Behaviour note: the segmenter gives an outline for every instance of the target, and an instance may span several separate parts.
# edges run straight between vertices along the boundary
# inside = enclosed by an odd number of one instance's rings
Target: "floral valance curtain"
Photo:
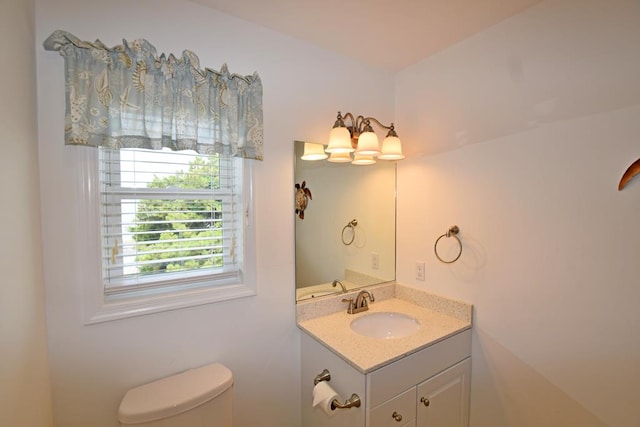
[[[145,40],[123,41],[122,45],[108,48],[98,40],[92,43],[81,41],[70,33],[57,30],[44,43],[45,49],[59,51],[65,60],[66,96],[65,139],[66,144],[123,148],[139,148],[183,150],[190,149],[203,154],[223,153],[239,157],[262,159],[263,145],[262,83],[258,75],[242,76],[229,73],[225,64],[219,72],[200,68],[198,57],[193,52],[184,51],[181,57],[157,55],[155,47]]]

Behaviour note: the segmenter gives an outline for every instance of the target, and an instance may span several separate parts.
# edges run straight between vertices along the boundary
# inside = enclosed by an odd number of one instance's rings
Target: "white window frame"
[[[84,324],[91,324],[143,315],[256,295],[256,274],[255,227],[253,203],[253,169],[251,160],[242,160],[242,173],[244,225],[242,250],[241,283],[218,284],[211,286],[203,286],[199,283],[193,286],[171,292],[155,293],[133,292],[125,298],[106,298],[102,275],[102,245],[100,215],[101,210],[99,177],[98,150],[85,147],[74,147],[78,168],[76,197],[79,223],[75,233],[76,263],[78,276],[83,302],[82,307]]]

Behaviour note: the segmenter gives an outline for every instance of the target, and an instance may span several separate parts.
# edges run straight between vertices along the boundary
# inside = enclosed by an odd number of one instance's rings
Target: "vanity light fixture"
[[[302,160],[317,160],[326,159],[331,162],[350,162],[357,165],[375,164],[376,159],[389,160],[400,160],[405,157],[402,152],[401,144],[392,122],[388,127],[373,117],[355,116],[349,112],[343,116],[339,111],[337,117],[330,134],[328,147],[324,148],[321,144],[305,144],[305,149]],[[378,138],[373,129],[372,123],[387,131],[387,135],[380,146]],[[350,126],[345,125],[345,118],[350,120]],[[324,152],[329,153],[328,159]]]
[[[330,133],[329,144],[325,151],[329,153],[349,153],[354,152],[354,162],[356,162],[356,157],[360,157],[358,161],[362,162],[361,156],[367,156],[365,161],[367,164],[376,163],[374,157],[385,160],[399,160],[404,158],[401,147],[401,143],[395,130],[393,122],[389,126],[383,125],[380,121],[373,117],[365,117],[361,115],[355,116],[349,112],[345,114],[344,119],[340,111],[338,113],[337,118]],[[380,147],[378,140],[371,123],[374,123],[381,128],[387,130],[387,134]],[[350,119],[350,126],[345,125],[345,119]]]

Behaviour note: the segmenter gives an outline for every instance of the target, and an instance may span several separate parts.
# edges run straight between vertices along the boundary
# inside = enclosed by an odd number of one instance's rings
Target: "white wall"
[[[0,49],[5,57],[0,86],[0,136],[2,151],[0,158],[0,179],[3,184],[0,240],[2,244],[0,251],[0,268],[2,275],[0,286],[0,426],[51,426],[51,403],[49,373],[47,358],[42,261],[42,245],[40,233],[39,192],[37,155],[36,104],[33,1],[7,0],[0,7]]]
[[[393,85],[389,77],[286,37],[184,1],[115,1],[100,5],[78,0],[37,0],[36,23],[39,139],[48,330],[55,426],[114,426],[117,405],[126,388],[193,366],[217,360],[229,365],[236,377],[236,426],[299,426],[299,348],[294,319],[293,276],[292,140],[323,140],[338,109],[390,118]],[[414,156],[399,163],[398,281],[475,304],[472,427],[567,425],[637,427],[640,422],[636,389],[640,379],[639,309],[640,180],[618,193],[616,186],[626,167],[640,155],[639,16],[637,0],[549,0],[396,75],[396,123],[406,151]],[[68,30],[83,39],[99,38],[108,45],[144,36],[162,52],[196,51],[205,67],[217,68],[226,61],[234,73],[260,72],[265,88],[265,161],[257,165],[257,183],[259,291],[258,297],[83,327],[71,248],[73,171],[67,147],[62,146],[63,101],[62,58],[39,47],[54,28]],[[465,252],[458,262],[449,266],[436,262],[432,242],[453,223],[459,224]],[[414,261],[426,261],[426,282],[413,279]],[[13,161],[4,171],[31,170]],[[25,259],[10,256],[10,262],[19,266]]]
[[[398,251],[398,281],[475,304],[471,427],[639,426],[640,342],[640,262],[640,180],[633,181],[621,192],[616,189],[624,170],[640,156],[640,55],[640,4],[636,1],[547,1],[399,73],[396,82],[396,121],[405,145],[417,155],[399,164]],[[460,260],[450,266],[437,261],[433,253],[433,242],[453,224],[460,226],[464,250]],[[426,281],[414,280],[414,262],[426,261]],[[418,153],[440,153],[419,157]]]
[[[295,325],[294,284],[293,140],[325,140],[338,110],[355,111],[382,117],[393,116],[393,81],[390,75],[371,71],[357,63],[187,1],[156,0],[93,2],[78,0],[37,0],[36,9],[37,68],[42,199],[48,333],[53,394],[54,425],[68,427],[115,426],[118,403],[127,388],[195,366],[220,360],[234,372],[235,425],[239,427],[300,427],[300,367],[299,332]],[[202,66],[217,69],[226,62],[233,73],[250,74],[257,70],[264,84],[265,159],[256,165],[255,193],[257,218],[258,296],[249,298],[89,326],[82,325],[79,283],[73,269],[82,259],[74,260],[73,169],[71,151],[83,148],[63,146],[64,103],[63,60],[57,53],[44,51],[39,45],[55,29],[64,29],[85,40],[101,39],[108,46],[120,44],[122,39],[146,38],[161,52],[180,54],[186,48],[198,54]]]

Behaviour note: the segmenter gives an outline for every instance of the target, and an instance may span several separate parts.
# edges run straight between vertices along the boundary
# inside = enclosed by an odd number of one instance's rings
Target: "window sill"
[[[201,289],[172,293],[152,298],[144,297],[119,301],[102,302],[93,309],[87,310],[84,317],[84,324],[88,325],[150,314],[155,313],[213,303],[227,300],[256,296],[256,290],[246,285],[239,284],[213,288]]]

